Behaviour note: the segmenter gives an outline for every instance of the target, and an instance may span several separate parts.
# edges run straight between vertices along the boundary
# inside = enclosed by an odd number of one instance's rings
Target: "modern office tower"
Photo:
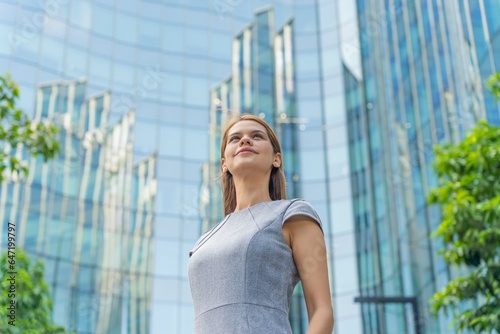
[[[415,333],[417,325],[425,333],[448,333],[449,318],[442,314],[437,318],[430,316],[428,299],[457,274],[453,268],[449,268],[436,251],[443,246],[429,235],[440,223],[440,208],[426,206],[426,197],[430,188],[437,186],[437,178],[431,167],[434,156],[432,148],[435,143],[458,142],[477,120],[486,118],[493,124],[499,124],[499,108],[492,103],[484,86],[485,79],[498,70],[500,62],[499,27],[499,3],[494,1],[473,1],[454,2],[436,0],[407,2],[395,1],[357,1],[359,39],[350,44],[352,56],[359,56],[361,67],[355,71],[348,67],[344,68],[346,103],[348,115],[350,156],[359,272],[360,295],[367,297],[417,297],[420,323],[415,324],[410,304],[394,303],[362,304],[363,328],[365,333]]]
[[[446,4],[454,12],[459,11],[458,21],[459,29],[459,37],[462,41],[463,52],[469,56],[469,70],[476,76],[480,75],[481,80],[473,87],[468,88],[471,90],[475,89],[479,91],[478,95],[482,93],[482,99],[474,102],[473,108],[477,109],[484,108],[486,111],[486,118],[490,124],[500,125],[500,107],[486,87],[483,82],[493,73],[500,72],[500,2],[493,0],[483,0],[481,1],[464,1],[456,3]]]
[[[223,219],[220,185],[218,181],[220,170],[220,144],[223,128],[232,113],[248,113],[258,115],[268,122],[276,131],[282,145],[285,172],[288,184],[288,198],[301,197],[310,201],[317,209],[324,221],[328,247],[332,293],[336,306],[336,331],[340,332],[361,333],[361,327],[358,306],[352,302],[357,293],[356,259],[354,249],[354,232],[350,212],[350,199],[346,129],[344,122],[342,76],[339,48],[336,43],[338,26],[325,18],[327,12],[337,16],[334,4],[322,4],[316,9],[309,8],[290,19],[275,33],[268,27],[273,27],[275,10],[267,8],[255,12],[255,20],[235,36],[233,41],[232,72],[224,80],[212,88],[210,95],[210,124],[209,161],[204,164],[204,184],[202,188],[202,233]],[[300,284],[295,291],[289,317],[295,334],[306,332],[308,319]],[[325,14],[320,27],[315,25],[322,8]],[[303,27],[299,22],[308,22]]]
[[[336,317],[336,333],[361,333],[360,306],[352,301],[358,294],[357,274],[348,154],[348,146],[343,83],[343,68],[339,48],[339,2],[310,0],[290,1],[228,1],[134,0],[22,1],[0,0],[0,72],[9,71],[20,86],[21,98],[18,106],[33,116],[39,85],[62,80],[72,84],[85,77],[85,93],[75,94],[84,101],[109,93],[107,125],[119,124],[117,132],[125,134],[133,119],[133,137],[127,137],[126,161],[119,160],[119,170],[136,176],[117,176],[110,180],[102,211],[112,206],[133,211],[137,220],[142,217],[143,225],[134,225],[129,215],[129,229],[143,229],[142,239],[132,238],[126,242],[137,250],[130,253],[130,266],[140,266],[140,273],[152,263],[147,276],[133,282],[131,274],[107,272],[105,268],[85,266],[95,254],[95,247],[104,250],[125,246],[114,239],[105,245],[89,244],[88,257],[80,256],[71,262],[56,261],[52,252],[40,251],[36,256],[45,261],[56,299],[54,316],[58,322],[69,327],[84,324],[72,303],[87,305],[97,301],[90,296],[83,304],[65,293],[69,280],[55,279],[52,273],[81,262],[80,267],[107,282],[98,286],[96,281],[71,281],[76,297],[80,288],[91,289],[103,300],[102,316],[89,312],[91,327],[78,329],[78,334],[108,327],[128,333],[192,333],[194,317],[187,273],[188,252],[199,236],[202,217],[208,216],[215,223],[222,207],[199,205],[210,197],[217,204],[216,192],[202,183],[218,173],[219,163],[212,172],[203,165],[217,153],[216,140],[211,139],[210,116],[212,87],[219,85],[223,90],[224,78],[239,79],[239,102],[228,107],[243,112],[262,113],[270,120],[282,139],[290,196],[299,196],[311,202],[323,220],[330,259],[331,283]],[[80,183],[87,182],[85,193],[91,194],[93,174],[89,172],[88,179],[61,175],[60,186],[80,197]],[[72,203],[59,193],[42,210],[58,210],[71,217],[78,211],[65,202]],[[238,56],[242,64],[233,64],[235,43],[240,43],[240,51],[251,50],[244,44],[250,39],[263,52],[248,60],[248,53]],[[60,233],[75,240],[77,218],[74,225],[64,224]],[[84,168],[84,164],[77,155],[59,168]],[[35,248],[39,229],[29,227],[25,232],[32,238],[25,244]],[[306,332],[307,318],[304,308],[300,308],[299,327],[296,333]],[[135,209],[121,206],[135,196],[145,201]],[[113,252],[98,258],[109,266],[115,265]],[[121,215],[106,211],[114,229]],[[136,321],[125,326],[126,312],[134,312]],[[90,221],[98,226],[104,222],[104,212]],[[142,282],[152,280],[151,295]],[[142,254],[149,241],[150,253]],[[96,171],[96,180],[102,177],[99,167]],[[227,82],[228,90],[236,84]],[[254,96],[247,96],[249,87]],[[258,31],[248,29],[253,24]]]
[[[30,173],[26,180],[16,183],[5,181],[1,184],[0,207],[0,220],[16,222],[17,230],[17,246],[24,248],[31,257],[42,259],[46,267],[46,278],[51,288],[54,308],[54,320],[68,329],[83,333],[113,333],[128,328],[135,333],[147,332],[149,328],[151,289],[152,283],[150,274],[154,249],[151,239],[153,228],[156,185],[156,158],[154,154],[133,164],[132,149],[134,131],[134,111],[127,113],[116,123],[108,127],[110,94],[106,92],[86,97],[86,80],[66,82],[57,82],[40,85],[36,91],[35,121],[46,119],[60,128],[58,139],[61,144],[61,154],[53,161],[44,164],[41,158],[27,157],[22,145],[12,150],[28,161]]]

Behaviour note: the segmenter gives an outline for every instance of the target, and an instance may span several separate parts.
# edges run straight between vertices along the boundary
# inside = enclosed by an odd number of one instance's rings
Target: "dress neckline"
[[[231,215],[236,214],[240,212],[248,211],[248,210],[253,208],[264,203],[268,203],[282,201],[284,200],[282,199],[278,200],[273,200],[263,201],[250,206],[237,211],[233,211],[233,212],[228,214],[228,216]]]

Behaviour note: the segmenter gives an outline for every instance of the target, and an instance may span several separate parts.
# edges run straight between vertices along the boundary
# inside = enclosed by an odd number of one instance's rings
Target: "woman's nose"
[[[250,138],[245,136],[244,135],[240,141],[240,145],[243,145],[245,143],[250,143]]]

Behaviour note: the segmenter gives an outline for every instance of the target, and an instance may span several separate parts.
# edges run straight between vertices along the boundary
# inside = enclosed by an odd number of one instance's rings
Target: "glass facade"
[[[32,256],[43,260],[54,295],[54,317],[57,322],[80,333],[190,333],[193,329],[193,310],[187,274],[188,253],[202,231],[221,217],[220,188],[217,180],[220,131],[229,110],[260,115],[274,127],[281,138],[290,197],[303,197],[315,207],[324,223],[337,333],[362,333],[361,307],[352,300],[359,295],[357,258],[353,207],[344,72],[339,45],[341,18],[337,2],[316,0],[234,1],[126,0],[122,1],[84,0],[73,1],[61,0],[29,1],[0,0],[0,71],[10,71],[21,92],[19,107],[34,116],[52,119],[61,127],[62,155],[54,162],[44,165],[30,158],[31,177],[23,183],[2,183],[1,221],[14,221],[22,229],[23,245]],[[307,316],[299,287],[292,307],[291,318],[295,334],[306,332]]]
[[[359,75],[346,65],[344,72],[346,107],[348,116],[350,156],[358,260],[360,295],[365,296],[392,297],[396,296],[417,297],[422,333],[448,333],[450,320],[444,313],[437,318],[430,316],[428,300],[439,289],[458,274],[455,269],[449,268],[436,251],[443,246],[435,239],[430,238],[430,234],[441,223],[439,208],[426,206],[426,197],[431,187],[437,187],[437,177],[430,166],[434,159],[432,145],[444,142],[458,142],[477,120],[486,118],[493,124],[499,124],[499,109],[484,86],[485,79],[499,70],[500,58],[498,42],[500,12],[497,1],[373,1],[357,0],[359,62],[361,66]],[[367,304],[362,304],[363,329],[365,333],[415,333],[411,305],[397,304]]]
[[[481,101],[484,105],[486,112],[486,119],[491,123],[496,125],[500,124],[500,108],[483,83],[492,73],[500,72],[500,2],[493,0],[482,0],[480,1],[464,1],[454,5],[459,7],[454,10],[459,12],[462,34],[464,51],[469,58],[472,65],[470,71],[474,71],[480,75],[482,82],[471,88],[482,92],[484,101]]]
[[[23,247],[32,257],[42,259],[46,267],[46,279],[51,288],[56,322],[80,333],[112,333],[121,328],[130,328],[130,332],[147,332],[149,328],[153,248],[150,239],[153,232],[154,210],[156,187],[156,156],[152,154],[135,163],[133,159],[134,112],[127,113],[117,122],[108,126],[110,94],[105,92],[90,97],[86,95],[86,80],[49,83],[36,87],[35,120],[47,119],[58,126],[62,153],[53,161],[45,165],[42,158],[28,158],[22,145],[16,148],[4,147],[28,162],[31,174],[25,181],[14,183],[8,181],[2,182],[0,200],[0,219],[15,222],[17,226],[17,247]]]

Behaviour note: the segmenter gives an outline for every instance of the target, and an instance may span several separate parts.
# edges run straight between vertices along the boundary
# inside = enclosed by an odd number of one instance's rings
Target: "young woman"
[[[283,171],[280,145],[274,132],[265,121],[254,115],[243,115],[231,120],[226,127],[221,141],[221,176],[225,219],[199,238],[189,255],[188,274],[194,306],[196,334],[235,334],[292,333],[288,316],[292,292],[297,283],[301,280],[307,309],[309,324],[307,334],[331,334],[334,322],[328,276],[324,237],[319,216],[309,203],[301,199],[286,199],[286,185]]]

